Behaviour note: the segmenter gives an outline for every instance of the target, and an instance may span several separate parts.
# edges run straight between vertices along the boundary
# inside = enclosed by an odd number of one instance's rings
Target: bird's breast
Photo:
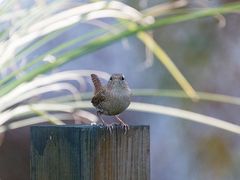
[[[129,93],[123,92],[112,92],[110,93],[109,93],[106,99],[107,100],[102,103],[102,109],[106,112],[103,114],[111,115],[115,115],[119,114],[125,110],[129,106],[130,102],[130,97]]]

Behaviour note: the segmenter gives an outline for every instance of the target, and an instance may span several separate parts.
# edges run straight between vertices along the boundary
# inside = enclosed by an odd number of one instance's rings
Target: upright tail
[[[102,86],[100,81],[97,75],[95,74],[91,74],[91,78],[95,88],[94,94],[96,94],[96,93],[100,91],[98,90],[100,90]]]

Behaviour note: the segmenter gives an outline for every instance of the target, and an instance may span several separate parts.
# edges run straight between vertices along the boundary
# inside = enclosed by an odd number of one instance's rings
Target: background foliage
[[[22,163],[28,164],[27,158],[20,159],[14,168],[14,173],[9,174],[5,169],[14,162],[8,159],[10,155],[14,159],[28,153],[27,148],[20,152],[15,152],[9,147],[18,146],[15,141],[19,133],[27,132],[28,125],[47,122],[61,125],[67,123],[92,123],[98,121],[89,101],[92,93],[89,75],[94,72],[106,81],[112,72],[124,72],[134,93],[133,101],[129,109],[123,116],[130,124],[146,123],[151,125],[152,131],[152,178],[157,179],[160,175],[164,179],[186,179],[186,177],[195,177],[199,179],[237,179],[238,175],[237,166],[239,162],[239,144],[237,140],[240,130],[237,120],[237,114],[240,102],[237,82],[238,64],[236,60],[238,43],[236,28],[240,26],[237,21],[240,6],[238,2],[228,3],[213,1],[190,1],[184,0],[159,2],[151,1],[96,1],[92,2],[70,1],[12,1],[0,1],[0,68],[1,72],[0,89],[0,131],[3,145],[0,149],[0,178],[7,179],[21,178],[27,179],[27,165],[19,169]],[[29,146],[28,135],[19,140],[19,146]],[[180,119],[188,120],[208,125],[201,126],[194,123],[186,123]],[[177,172],[173,177],[172,171]]]

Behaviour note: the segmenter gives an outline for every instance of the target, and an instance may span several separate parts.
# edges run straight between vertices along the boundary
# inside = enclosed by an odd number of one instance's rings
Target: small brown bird
[[[101,116],[102,114],[111,116],[115,116],[115,118],[119,121],[126,131],[129,129],[129,126],[121,120],[118,116],[120,113],[124,111],[128,107],[130,103],[131,91],[123,75],[121,74],[113,74],[110,78],[106,86],[102,86],[102,85],[97,75],[93,74],[91,74],[91,76],[95,89],[94,95],[91,101],[94,107],[98,110],[97,113],[98,116],[104,125],[107,126],[110,131],[113,127],[113,125],[111,124],[107,124],[103,119]]]

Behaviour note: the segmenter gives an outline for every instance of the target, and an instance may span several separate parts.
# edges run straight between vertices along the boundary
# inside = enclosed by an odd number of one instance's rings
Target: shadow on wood
[[[34,180],[150,180],[150,155],[149,126],[131,126],[129,131],[125,134],[123,129],[119,126],[115,126],[111,134],[105,127],[99,126],[77,126],[73,125],[55,126],[51,126],[35,126],[31,127],[31,179]]]

